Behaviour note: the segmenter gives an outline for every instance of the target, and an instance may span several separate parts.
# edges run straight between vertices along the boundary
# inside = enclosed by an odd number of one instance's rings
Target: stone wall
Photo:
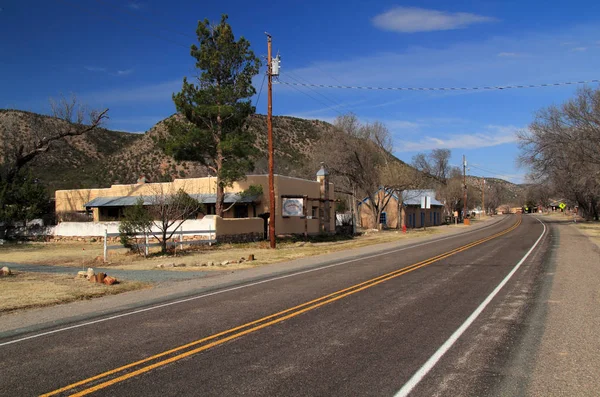
[[[246,233],[242,234],[237,234],[221,235],[217,236],[217,243],[243,243],[260,241],[264,240],[264,233]]]

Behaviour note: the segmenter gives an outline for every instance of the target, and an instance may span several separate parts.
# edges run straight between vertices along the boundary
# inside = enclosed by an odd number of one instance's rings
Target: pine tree
[[[166,153],[181,161],[196,161],[206,166],[216,174],[217,186],[216,215],[223,216],[224,204],[224,188],[245,177],[246,172],[253,168],[252,156],[255,152],[253,134],[246,128],[247,117],[255,112],[250,99],[256,92],[252,84],[252,78],[259,73],[260,61],[250,48],[250,44],[243,36],[236,41],[231,28],[227,21],[227,15],[223,15],[219,24],[211,25],[207,19],[198,23],[197,34],[199,46],[191,45],[191,56],[196,59],[195,66],[200,71],[196,85],[184,77],[182,91],[172,96],[177,110],[185,118],[177,122],[175,117],[168,125],[168,135],[160,139],[160,145]]]

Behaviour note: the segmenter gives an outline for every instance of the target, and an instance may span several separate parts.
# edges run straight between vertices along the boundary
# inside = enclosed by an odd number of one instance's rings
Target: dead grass
[[[148,287],[150,285],[140,282],[131,282],[125,281],[111,286],[90,282],[85,279],[75,278],[71,275],[42,273],[16,272],[13,276],[0,277],[0,315],[7,312],[23,309],[47,306],[119,293]]]
[[[600,248],[600,222],[579,222],[573,225],[576,227],[589,237],[589,239],[593,242]]]
[[[225,269],[220,266],[197,267],[210,262],[221,263],[225,261],[236,262],[252,253],[257,260],[249,262],[227,264],[227,269],[243,269],[306,257],[408,239],[417,239],[436,234],[440,234],[457,228],[462,229],[471,227],[460,224],[446,226],[432,227],[425,230],[409,230],[406,234],[396,230],[370,231],[353,239],[338,241],[312,242],[297,241],[280,241],[277,250],[270,250],[267,241],[243,244],[222,244],[211,247],[200,246],[180,252],[177,256],[166,256],[152,255],[147,259],[124,250],[111,250],[109,254],[110,262],[106,264],[102,262],[102,243],[76,242],[35,243],[0,246],[0,261],[20,263],[43,264],[61,266],[86,267],[111,267],[130,270],[141,270],[156,269],[158,264],[185,264],[185,267],[165,268],[163,270],[183,271],[190,270],[217,271]],[[472,220],[473,225],[487,220]]]

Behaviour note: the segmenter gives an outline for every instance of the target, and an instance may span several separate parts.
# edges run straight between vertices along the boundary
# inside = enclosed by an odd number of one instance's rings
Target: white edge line
[[[453,345],[468,328],[477,318],[525,261],[533,251],[544,236],[546,232],[546,227],[544,223],[537,218],[534,218],[542,224],[544,228],[542,233],[534,244],[520,261],[515,266],[511,271],[479,306],[465,321],[427,361],[422,366],[402,387],[395,395],[395,397],[406,397],[422,380],[433,368],[442,357]]]
[[[258,285],[269,282],[296,276],[326,269],[346,264],[402,251],[437,242],[479,231],[483,228],[480,228],[466,233],[458,234],[413,245],[408,246],[395,250],[388,251],[381,253],[349,260],[328,265],[285,275],[225,289],[205,294],[192,297],[150,307],[120,314],[96,320],[65,327],[1,343],[0,347],[36,338],[70,330],[103,322],[170,306],[208,297],[215,295]],[[489,227],[497,224],[496,222]]]

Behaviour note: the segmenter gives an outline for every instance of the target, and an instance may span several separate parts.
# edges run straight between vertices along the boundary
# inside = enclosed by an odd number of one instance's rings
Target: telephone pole
[[[466,223],[465,220],[467,216],[467,194],[466,173],[466,167],[467,163],[465,155],[463,155],[463,174],[464,194],[463,201],[464,199],[463,219],[463,223]]]
[[[268,59],[267,63],[268,69],[267,68],[268,80],[268,113],[267,118],[268,136],[268,140],[269,162],[268,160],[269,175],[268,179],[269,185],[269,230],[270,248],[276,248],[275,229],[275,214],[276,208],[275,204],[274,183],[274,154],[272,130],[272,40],[271,35],[265,32],[268,42]]]
[[[482,203],[483,217],[487,216],[486,215],[485,202],[485,178],[483,178],[482,187]]]

